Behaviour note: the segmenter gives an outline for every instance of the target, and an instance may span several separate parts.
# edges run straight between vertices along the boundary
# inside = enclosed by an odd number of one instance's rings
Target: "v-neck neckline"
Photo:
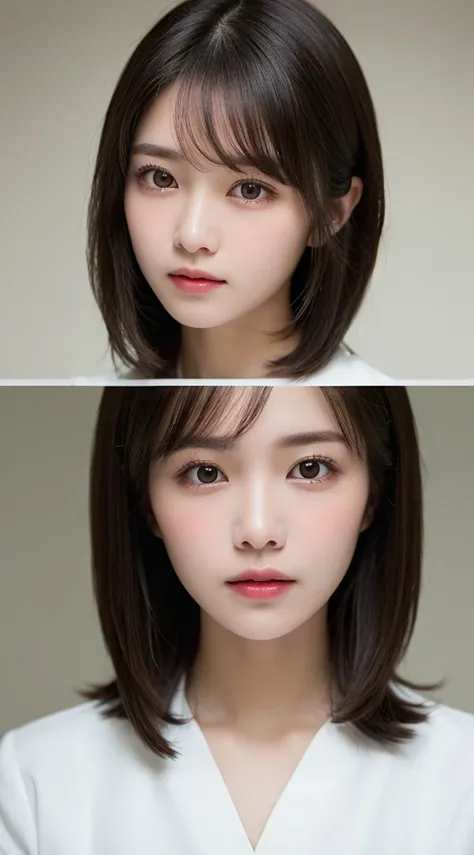
[[[177,727],[175,745],[182,756],[176,761],[169,782],[180,788],[180,801],[186,804],[187,819],[191,822],[193,839],[199,842],[196,854],[225,851],[227,855],[276,855],[281,851],[289,851],[283,839],[298,839],[303,835],[312,833],[314,815],[318,810],[316,802],[319,794],[324,802],[337,783],[336,764],[331,763],[341,726],[327,720],[314,735],[282,791],[268,818],[255,848],[251,844],[239,814],[205,736],[193,715],[187,701],[184,676],[178,687],[172,707],[174,713],[185,717],[190,722]],[[316,775],[310,774],[313,767]],[[311,783],[311,793],[307,791]]]

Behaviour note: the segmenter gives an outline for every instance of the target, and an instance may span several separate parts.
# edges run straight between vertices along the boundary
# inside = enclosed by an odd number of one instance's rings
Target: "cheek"
[[[201,564],[203,559],[209,556],[209,550],[216,539],[218,525],[215,514],[211,514],[196,502],[188,502],[181,500],[174,501],[168,494],[163,504],[159,500],[152,502],[153,512],[171,561],[179,577],[188,567],[192,570],[197,563]]]
[[[320,508],[306,511],[299,516],[297,532],[299,539],[295,560],[301,567],[307,608],[312,614],[327,603],[342,582],[349,568],[357,543],[362,523],[363,515],[362,504],[360,499],[350,504],[346,502],[322,503]]]
[[[124,202],[124,208],[127,225],[130,236],[135,252],[139,253],[148,251],[156,242],[156,231],[158,227],[161,231],[161,224],[157,221],[156,212],[150,206],[150,200],[140,196],[132,189],[126,194]]]
[[[245,254],[244,263],[249,264],[253,273],[260,277],[271,276],[273,272],[277,272],[279,278],[287,278],[293,271],[301,257],[307,242],[307,236],[304,225],[297,220],[292,222],[290,213],[282,216],[281,212],[276,216],[268,212],[266,218],[263,212],[261,223],[246,222],[246,230],[245,245],[249,251]],[[242,239],[238,239],[237,246],[242,247]],[[289,229],[289,222],[293,224]]]
[[[360,533],[364,517],[366,499],[365,495],[354,495],[352,499],[336,500],[329,502],[322,501],[320,507],[308,508],[298,514],[297,526],[299,535],[306,545],[311,542],[313,555],[318,556],[334,565],[351,558]]]
[[[167,500],[166,513],[155,514],[168,555],[177,577],[192,598],[203,608],[206,603],[206,594],[209,590],[209,582],[213,583],[210,588],[211,592],[215,586],[212,569],[213,557],[219,565],[219,559],[226,560],[226,544],[222,542],[223,526],[219,524],[218,516],[199,506],[199,502],[189,503],[177,502],[174,506]]]

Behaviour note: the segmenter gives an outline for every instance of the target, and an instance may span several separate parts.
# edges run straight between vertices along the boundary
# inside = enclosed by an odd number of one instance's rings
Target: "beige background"
[[[95,615],[90,579],[87,510],[87,480],[92,431],[100,392],[96,389],[64,389],[0,388],[0,472],[0,732],[44,714],[82,702],[73,692],[77,686],[112,675]],[[448,677],[447,687],[435,696],[449,704],[474,713],[474,680],[472,675],[474,576],[474,457],[471,450],[474,422],[474,389],[464,388],[421,388],[410,391],[418,421],[426,471],[426,520],[427,530],[424,584],[416,632],[403,671],[412,678],[425,683]]]
[[[0,207],[0,378],[66,377],[99,373],[110,368],[103,325],[89,292],[85,261],[85,216],[93,163],[103,118],[119,74],[139,39],[173,3],[160,0],[40,0],[0,0],[0,92],[2,188]],[[467,0],[321,0],[318,4],[340,28],[356,52],[368,79],[378,114],[387,170],[388,222],[370,296],[346,340],[362,358],[397,379],[474,379],[474,348],[472,336],[474,297],[472,205],[474,113],[469,107],[474,90],[474,4]]]

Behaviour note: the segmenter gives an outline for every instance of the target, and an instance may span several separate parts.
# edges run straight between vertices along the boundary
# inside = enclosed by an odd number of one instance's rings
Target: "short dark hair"
[[[148,485],[151,462],[167,456],[189,436],[209,434],[235,404],[237,417],[233,439],[245,434],[258,417],[273,389],[266,387],[209,387],[125,388],[106,388],[99,408],[91,470],[91,528],[94,589],[103,636],[114,667],[114,681],[80,690],[81,697],[101,702],[104,717],[128,718],[143,743],[161,757],[177,756],[159,729],[163,723],[181,723],[170,714],[170,703],[181,678],[190,672],[199,646],[200,609],[176,575],[163,542],[151,532]],[[348,723],[381,744],[401,742],[415,736],[409,725],[426,721],[427,714],[420,705],[401,697],[390,683],[395,680],[409,688],[432,691],[442,684],[417,686],[394,673],[406,651],[414,629],[420,593],[422,549],[422,495],[419,454],[416,431],[407,391],[401,387],[322,388],[352,453],[367,460],[375,509],[369,528],[360,535],[348,572],[328,603],[328,625],[332,674],[338,691],[338,702],[331,708],[334,723]]]
[[[298,328],[302,340],[292,353],[269,364],[272,375],[299,379],[313,374],[328,363],[340,345],[363,300],[374,269],[385,216],[384,173],[374,105],[362,69],[347,42],[328,18],[305,0],[186,0],[160,19],[138,44],[121,75],[106,113],[99,146],[88,211],[87,262],[92,289],[106,325],[112,354],[144,378],[174,377],[181,341],[181,328],[153,293],[135,258],[125,216],[124,195],[134,134],[139,122],[156,98],[172,84],[179,83],[175,120],[177,137],[183,152],[197,151],[235,170],[219,134],[215,95],[224,94],[226,121],[236,151],[253,162],[258,170],[301,192],[319,246],[306,248],[293,274],[290,298],[293,318],[291,328],[277,332],[285,339]],[[344,227],[336,235],[331,233],[332,201],[348,194],[353,176],[361,177],[364,187],[362,198]]]

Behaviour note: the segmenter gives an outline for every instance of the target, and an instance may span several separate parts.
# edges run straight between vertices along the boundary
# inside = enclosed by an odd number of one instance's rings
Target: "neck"
[[[288,294],[286,296],[282,293],[253,312],[243,317],[223,325],[204,329],[182,327],[180,362],[183,378],[204,379],[239,378],[258,379],[269,375],[268,362],[281,358],[292,352],[301,339],[297,330],[289,338],[282,340],[281,336],[277,338],[275,333],[291,324],[292,320]]]
[[[202,613],[199,651],[187,684],[188,703],[197,720],[207,726],[216,725],[254,733],[282,732],[294,727],[311,727],[313,723],[329,716],[330,679],[329,674],[329,646],[327,634],[326,613],[325,609],[293,632],[276,639],[265,641],[244,639],[225,629],[207,615]]]

